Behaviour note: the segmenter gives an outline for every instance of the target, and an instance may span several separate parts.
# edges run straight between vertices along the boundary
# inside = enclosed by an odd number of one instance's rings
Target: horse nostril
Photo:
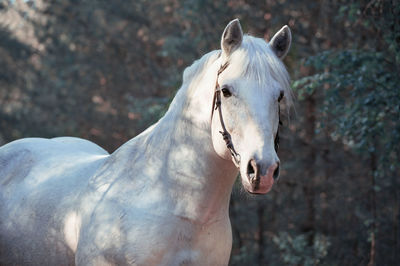
[[[256,163],[254,159],[251,159],[248,164],[247,167],[247,173],[248,179],[252,182],[254,182],[256,180],[257,172],[257,167]]]
[[[279,171],[280,173],[279,168],[279,163],[277,163],[277,166],[275,170],[274,171],[273,176],[274,180],[277,180],[279,177]]]

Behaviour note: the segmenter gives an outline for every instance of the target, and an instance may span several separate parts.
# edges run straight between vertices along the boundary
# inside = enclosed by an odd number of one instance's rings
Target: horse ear
[[[222,35],[221,42],[221,48],[225,56],[228,56],[241,45],[243,38],[243,34],[242,29],[240,23],[238,19],[236,19],[229,22],[229,23],[226,27]]]
[[[280,29],[273,37],[269,43],[272,49],[279,58],[282,59],[286,56],[290,48],[292,39],[291,34],[290,28],[286,25]]]

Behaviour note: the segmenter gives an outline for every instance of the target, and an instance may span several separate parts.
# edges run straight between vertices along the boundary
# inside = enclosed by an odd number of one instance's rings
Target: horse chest
[[[93,231],[89,228],[81,228],[87,232],[97,232],[96,234],[83,236],[82,245],[87,252],[78,252],[78,262],[82,257],[86,260],[95,261],[106,264],[125,265],[227,265],[230,254],[232,237],[229,220],[221,220],[210,224],[204,225],[195,224],[188,220],[173,216],[167,216],[151,215],[137,212],[124,215],[122,221],[116,221],[111,226],[108,222],[107,227],[101,228],[97,228]],[[104,238],[99,238],[99,230],[103,233]],[[93,224],[107,224],[102,221],[98,221]],[[99,248],[96,252],[92,252],[94,247]],[[102,214],[101,218],[110,219]],[[83,265],[86,261],[81,261]],[[134,215],[136,219],[132,219]]]
[[[147,257],[144,264],[149,265],[227,265],[229,259],[232,239],[231,234],[230,225],[225,222],[217,222],[213,224],[204,226],[196,225],[186,221],[180,221],[170,224],[160,231],[149,234],[149,239],[153,240],[146,257]]]

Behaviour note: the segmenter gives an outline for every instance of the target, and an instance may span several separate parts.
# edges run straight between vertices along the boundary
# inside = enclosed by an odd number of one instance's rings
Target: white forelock
[[[268,43],[263,39],[245,35],[241,46],[232,56],[232,62],[235,62],[236,67],[241,68],[243,77],[246,78],[257,81],[258,83],[266,88],[271,84],[273,80],[279,83],[284,93],[287,104],[291,105],[293,96],[290,85],[290,77],[283,63],[275,54]]]

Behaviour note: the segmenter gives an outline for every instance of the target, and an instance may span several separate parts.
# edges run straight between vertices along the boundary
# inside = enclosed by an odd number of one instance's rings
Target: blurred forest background
[[[228,21],[236,17],[240,19],[245,32],[268,39],[286,23],[291,27],[293,36],[292,48],[285,61],[292,78],[292,87],[297,98],[295,111],[282,127],[280,156],[282,163],[282,176],[276,188],[266,196],[248,197],[237,186],[230,201],[234,241],[230,265],[398,265],[400,258],[400,144],[400,4],[398,0],[266,0],[262,1],[250,0],[155,0],[151,1],[103,0],[1,0],[0,5],[0,145],[22,137],[77,136],[91,140],[111,152],[160,118],[180,85],[183,69],[209,50],[219,49],[220,36]]]

